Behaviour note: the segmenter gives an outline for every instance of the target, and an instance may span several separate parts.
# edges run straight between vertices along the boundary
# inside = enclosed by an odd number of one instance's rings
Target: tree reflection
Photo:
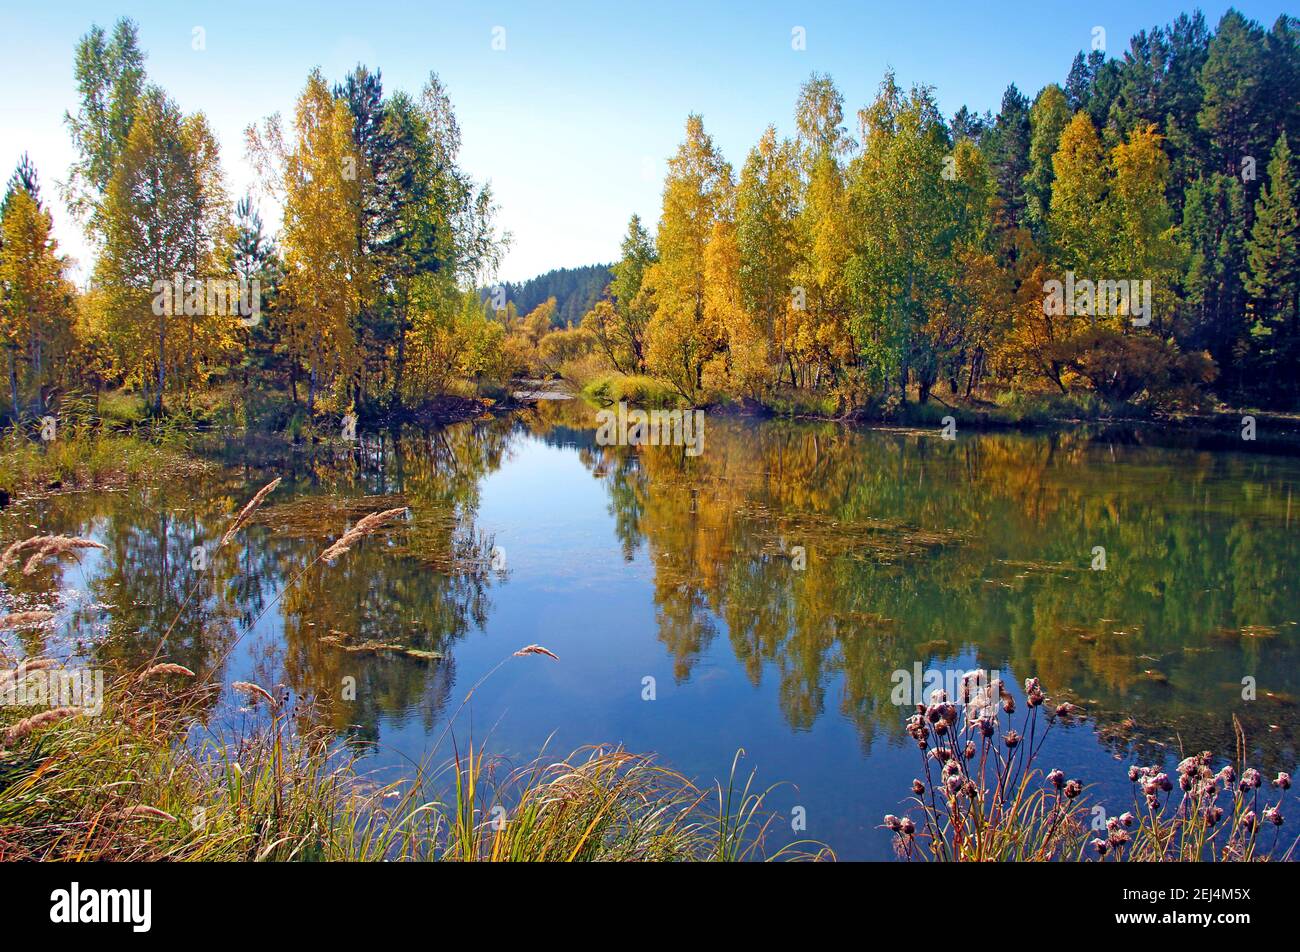
[[[793,728],[807,728],[824,712],[829,684],[842,683],[839,708],[868,742],[882,721],[893,735],[901,713],[889,701],[892,671],[974,656],[983,666],[1035,677],[1091,709],[1103,740],[1117,751],[1175,745],[1234,754],[1233,715],[1268,765],[1290,767],[1296,756],[1289,714],[1300,691],[1300,610],[1294,566],[1298,546],[1290,524],[1291,491],[1299,470],[1292,459],[1148,446],[1135,437],[1074,431],[1036,435],[985,432],[943,442],[936,433],[855,431],[828,424],[744,421],[710,416],[704,455],[690,459],[680,447],[585,447],[582,458],[607,489],[625,552],[645,544],[654,569],[659,636],[683,679],[721,626],[748,677],[776,676],[784,715]],[[590,407],[544,406],[569,429],[596,421]],[[1257,679],[1257,700],[1243,700],[1243,677]],[[1106,570],[1090,569],[1096,546],[1106,550]],[[795,568],[793,546],[805,548],[806,568]]]

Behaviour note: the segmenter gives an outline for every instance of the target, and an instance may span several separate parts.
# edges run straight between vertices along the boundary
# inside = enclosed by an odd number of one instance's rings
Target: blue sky
[[[949,116],[962,105],[995,110],[1009,81],[1031,95],[1048,82],[1062,81],[1076,52],[1089,46],[1095,25],[1105,28],[1108,53],[1120,55],[1134,31],[1166,23],[1191,6],[1176,2],[1009,2],[990,9],[975,3],[811,3],[609,2],[488,3],[370,0],[305,3],[160,3],[7,3],[0,17],[0,173],[5,179],[23,151],[30,151],[55,208],[57,233],[65,250],[85,263],[88,253],[79,229],[61,208],[53,182],[65,178],[72,154],[62,116],[76,104],[71,61],[76,40],[95,21],[108,28],[122,14],[137,20],[151,80],[164,86],[187,111],[204,110],[223,144],[223,164],[233,193],[242,193],[253,181],[243,151],[243,127],[276,111],[288,115],[310,67],[320,66],[333,81],[359,61],[381,69],[386,88],[418,89],[431,69],[440,73],[454,101],[464,137],[462,164],[479,179],[493,182],[503,223],[515,236],[500,277],[515,281],[555,267],[613,260],[630,213],[657,221],[664,161],[677,146],[687,113],[697,111],[729,160],[738,168],[767,123],[789,133],[797,88],[811,71],[829,72],[845,96],[848,116],[870,100],[887,67],[905,84],[929,82]],[[1286,5],[1248,0],[1235,7],[1269,27]],[[1213,27],[1229,4],[1207,3],[1200,6]],[[807,50],[792,50],[792,28],[806,30]],[[495,27],[504,27],[505,50],[491,48]],[[193,49],[194,27],[203,28],[206,49]]]

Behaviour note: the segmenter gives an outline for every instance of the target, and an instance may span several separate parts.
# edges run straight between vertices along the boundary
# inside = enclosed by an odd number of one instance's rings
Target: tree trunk
[[[16,348],[8,348],[8,366],[9,382],[11,390],[14,420],[17,421],[21,415],[21,408],[17,374]]]
[[[155,415],[160,418],[163,413],[163,399],[166,378],[165,361],[165,343],[166,331],[165,318],[160,318],[158,327],[157,378],[157,391],[155,395]]]

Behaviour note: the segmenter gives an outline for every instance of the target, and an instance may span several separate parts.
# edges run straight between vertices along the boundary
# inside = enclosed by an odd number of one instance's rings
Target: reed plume
[[[83,549],[94,549],[105,550],[105,546],[93,540],[62,535],[39,537],[39,544],[31,545],[33,539],[25,540],[25,547],[37,550],[28,558],[22,573],[29,576],[35,574],[44,559],[51,556],[56,557],[67,554],[75,556],[76,552]]]
[[[0,630],[16,630],[22,627],[41,624],[53,618],[55,613],[48,611],[39,611],[32,611],[11,613],[0,620]]]
[[[167,675],[171,674],[180,675],[187,677],[195,677],[195,673],[187,667],[176,663],[159,663],[151,666],[142,672],[140,676],[140,680],[147,679],[156,675]]]
[[[7,572],[18,562],[21,554],[34,549],[34,553],[29,557],[23,570],[25,576],[34,574],[40,562],[47,556],[73,553],[78,549],[85,549],[89,548],[104,549],[103,545],[92,540],[60,535],[42,535],[15,542],[8,546],[0,557],[0,574]]]
[[[8,546],[0,557],[0,574],[5,573],[16,564],[21,553],[29,548],[38,547],[51,536],[34,536],[27,539],[16,541]]]
[[[79,715],[83,713],[82,708],[69,706],[49,709],[20,721],[7,730],[0,738],[0,748],[7,748],[12,746],[26,737],[36,729],[70,717]]]
[[[176,823],[176,817],[160,809],[146,805],[133,805],[110,814],[111,818],[121,820],[127,820],[141,818],[158,819]]]
[[[407,513],[407,507],[401,507],[370,514],[364,517],[351,529],[346,532],[321,554],[320,558],[327,561],[332,561],[346,553],[361,539],[373,533],[388,522]]]
[[[282,478],[278,477],[257,492],[238,514],[220,541],[219,547],[223,547],[229,543],[252,515],[261,505],[264,501],[280,484]]]
[[[255,683],[240,681],[236,681],[231,684],[232,689],[238,690],[253,696],[262,696],[272,707],[276,706],[276,702],[270,693]]]
[[[536,654],[544,655],[558,661],[560,660],[557,655],[548,649],[538,644],[531,644],[520,649],[514,652],[514,656],[524,656]]]
[[[0,689],[7,688],[12,681],[24,676],[29,672],[37,671],[54,666],[57,662],[53,659],[43,658],[23,662],[16,669],[0,671]]]

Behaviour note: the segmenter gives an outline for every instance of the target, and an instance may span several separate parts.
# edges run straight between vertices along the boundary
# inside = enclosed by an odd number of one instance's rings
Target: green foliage
[[[674,389],[655,378],[643,375],[630,375],[608,374],[592,380],[583,387],[582,394],[586,399],[604,405],[608,405],[625,402],[631,406],[647,408],[673,408],[680,405],[681,397]]]

